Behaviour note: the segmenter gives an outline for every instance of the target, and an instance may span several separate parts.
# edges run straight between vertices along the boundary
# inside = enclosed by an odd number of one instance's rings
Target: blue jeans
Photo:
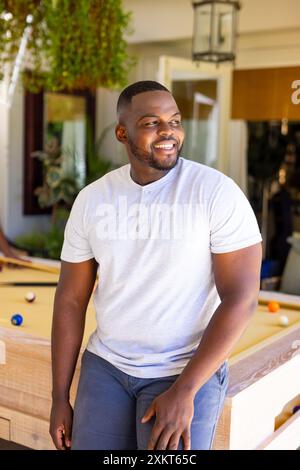
[[[168,389],[177,379],[179,375],[155,378],[139,378],[128,375],[115,367],[110,363],[96,355],[86,350],[82,358],[81,372],[75,404],[72,437],[72,449],[77,450],[85,449],[104,450],[146,450],[155,418],[154,416],[149,422],[142,424],[141,419],[154,398]],[[228,381],[228,366],[225,362],[219,369],[201,388],[197,393],[194,400],[194,415],[191,426],[191,450],[210,449],[213,439],[217,421],[224,402]],[[182,443],[180,439],[179,449],[183,449]]]

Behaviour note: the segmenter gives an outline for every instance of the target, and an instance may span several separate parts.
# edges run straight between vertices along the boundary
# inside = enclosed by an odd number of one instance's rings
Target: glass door
[[[224,64],[218,68],[213,64],[202,63],[198,66],[190,60],[167,56],[161,56],[159,61],[158,80],[171,90],[182,114],[184,128],[186,135],[182,156],[216,168],[228,174],[228,150],[229,125],[231,102],[231,86],[232,64]]]

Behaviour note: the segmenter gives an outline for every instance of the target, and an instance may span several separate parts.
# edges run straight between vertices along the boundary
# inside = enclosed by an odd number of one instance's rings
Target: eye
[[[172,119],[171,124],[177,126],[181,125],[181,121],[179,120],[173,120]]]
[[[157,125],[158,121],[150,121],[152,122],[148,122],[144,123],[144,126],[149,127],[155,127],[153,126]]]

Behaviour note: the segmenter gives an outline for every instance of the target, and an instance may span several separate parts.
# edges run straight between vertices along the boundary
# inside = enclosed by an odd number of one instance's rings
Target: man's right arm
[[[52,400],[52,407],[50,421],[50,433],[57,449],[64,449],[70,447],[71,443],[72,417],[73,412],[69,400],[70,389],[81,345],[84,332],[86,310],[95,282],[98,265],[94,259],[78,263],[62,262],[59,283],[55,294],[51,345],[52,343],[52,375],[53,379]]]

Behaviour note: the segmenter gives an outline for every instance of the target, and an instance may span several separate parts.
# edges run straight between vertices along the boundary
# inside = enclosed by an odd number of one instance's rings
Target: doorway
[[[214,64],[204,63],[197,65],[190,60],[162,55],[159,60],[158,81],[164,84],[172,93],[177,102],[183,118],[183,125],[186,135],[182,155],[186,158],[214,167],[228,174],[228,135],[231,101],[231,87],[232,67],[229,63],[217,68]]]

